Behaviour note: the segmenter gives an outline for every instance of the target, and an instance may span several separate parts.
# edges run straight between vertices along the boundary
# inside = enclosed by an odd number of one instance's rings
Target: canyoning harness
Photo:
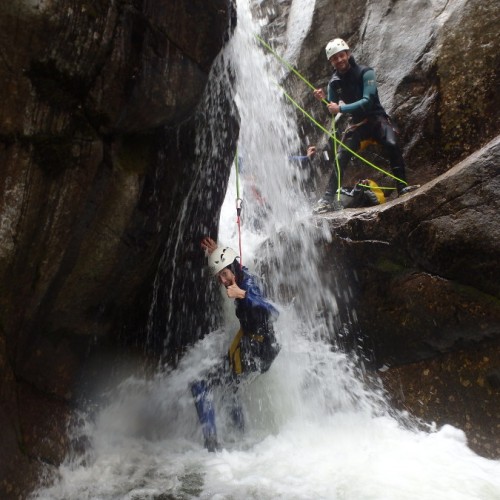
[[[264,341],[264,335],[248,334],[245,335],[242,329],[240,328],[232,342],[228,352],[229,364],[232,372],[237,375],[240,375],[245,372],[256,371],[251,369],[252,368],[249,362],[251,360],[252,350],[249,346],[253,343],[257,343],[262,344]]]
[[[358,123],[350,124],[345,128],[343,132],[343,136],[342,140],[344,141],[347,134],[368,123],[369,119],[365,117],[365,119]],[[376,140],[372,138],[368,138],[360,141],[359,151],[364,151],[367,147],[378,144]]]
[[[228,351],[228,357],[230,369],[233,375],[239,376],[254,373],[263,373],[267,371],[281,349],[276,340],[273,328],[271,327],[264,332],[260,333],[246,333],[240,328],[233,340]]]
[[[243,334],[243,330],[240,328],[233,340],[230,347],[228,351],[229,364],[232,372],[239,376],[242,372],[241,353],[241,348],[240,344]]]

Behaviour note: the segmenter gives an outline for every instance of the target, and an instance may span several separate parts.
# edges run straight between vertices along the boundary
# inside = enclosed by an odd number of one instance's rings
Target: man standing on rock
[[[338,38],[330,41],[326,47],[326,56],[334,68],[334,72],[327,88],[327,94],[321,89],[316,89],[313,96],[319,100],[327,99],[329,112],[335,115],[342,112],[351,116],[351,123],[345,132],[342,141],[347,147],[356,152],[360,149],[361,142],[371,139],[382,145],[389,157],[392,172],[397,179],[396,187],[399,197],[414,188],[407,185],[405,174],[405,166],[401,151],[397,143],[398,131],[381,104],[379,99],[374,70],[369,67],[361,66],[356,63],[347,44],[344,40]],[[336,200],[336,193],[340,186],[339,179],[348,163],[352,154],[341,146],[338,152],[338,172],[335,164],[325,192],[313,210],[314,214],[319,214],[342,209],[342,205]]]

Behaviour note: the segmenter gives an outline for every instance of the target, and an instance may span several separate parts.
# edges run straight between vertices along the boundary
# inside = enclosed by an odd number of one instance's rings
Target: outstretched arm
[[[306,155],[293,155],[288,157],[291,161],[301,165],[301,166],[305,166],[309,164],[311,160],[315,155],[317,151],[317,150],[316,146],[309,146]]]
[[[202,249],[204,250],[207,256],[217,249],[217,244],[211,237],[207,236],[202,239],[201,244]]]

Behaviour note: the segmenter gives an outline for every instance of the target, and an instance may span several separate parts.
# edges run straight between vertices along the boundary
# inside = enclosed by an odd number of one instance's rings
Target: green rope
[[[243,266],[242,244],[241,227],[241,220],[242,200],[240,197],[239,174],[238,155],[238,149],[236,148],[234,163],[235,163],[236,183],[237,198],[236,199],[236,207],[237,219],[236,221],[238,229],[239,253],[240,261],[239,261],[241,269]]]
[[[334,139],[333,141],[334,151],[335,165],[337,172],[337,200],[340,201],[341,178],[341,174],[339,162],[338,157],[337,147],[337,143]],[[332,135],[331,133],[332,138],[335,138],[337,134],[336,131],[336,123],[335,116],[332,120]]]
[[[343,143],[338,139],[329,131],[325,128],[319,123],[292,98],[282,87],[278,85],[286,97],[307,117],[318,127],[330,137],[331,137],[334,142],[339,145],[359,159],[370,166],[379,171],[394,179],[407,185],[407,182],[380,168],[375,165],[368,160],[362,157]]]
[[[377,185],[376,188],[376,189],[387,190],[394,190],[398,188],[393,187],[385,187]],[[359,186],[371,189],[375,189],[372,186],[359,183],[358,184]]]
[[[289,63],[281,57],[274,51],[270,45],[265,42],[262,38],[255,34],[256,37],[264,47],[265,47],[284,65],[289,69],[296,75],[308,86],[313,90],[317,89],[297,70]],[[321,100],[327,105],[330,104],[325,98]]]
[[[407,185],[407,182],[389,173],[378,167],[346,146],[339,140],[335,136],[335,120],[333,120],[332,128],[333,134],[325,129],[290,97],[282,87],[280,87],[288,99],[307,117],[322,130],[328,134],[334,140],[334,148],[336,168],[337,168],[338,189],[340,189],[340,168],[338,163],[337,144],[343,146],[348,151],[360,160],[379,171],[400,182]],[[262,45],[268,49],[276,58],[296,75],[308,86],[312,89],[316,90],[314,86],[289,63],[277,54],[270,45],[265,42],[262,38],[255,34],[256,37]],[[327,105],[330,103],[325,99],[320,100]]]

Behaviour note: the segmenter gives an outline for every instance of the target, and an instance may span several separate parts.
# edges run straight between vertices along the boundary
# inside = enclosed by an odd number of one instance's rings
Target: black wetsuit
[[[393,174],[404,182],[396,181],[398,192],[406,186],[405,166],[401,151],[397,143],[398,132],[380,102],[376,85],[374,72],[372,68],[358,65],[352,56],[349,59],[350,69],[344,73],[339,73],[335,71],[328,85],[328,101],[338,103],[342,101],[340,108],[341,113],[349,114],[352,118],[352,123],[342,138],[342,142],[353,151],[358,152],[362,141],[372,139],[381,144],[384,148],[388,156]],[[335,164],[324,197],[332,199],[337,191],[339,184],[336,165]],[[338,151],[338,160],[341,177],[352,155],[352,154],[341,146]]]

